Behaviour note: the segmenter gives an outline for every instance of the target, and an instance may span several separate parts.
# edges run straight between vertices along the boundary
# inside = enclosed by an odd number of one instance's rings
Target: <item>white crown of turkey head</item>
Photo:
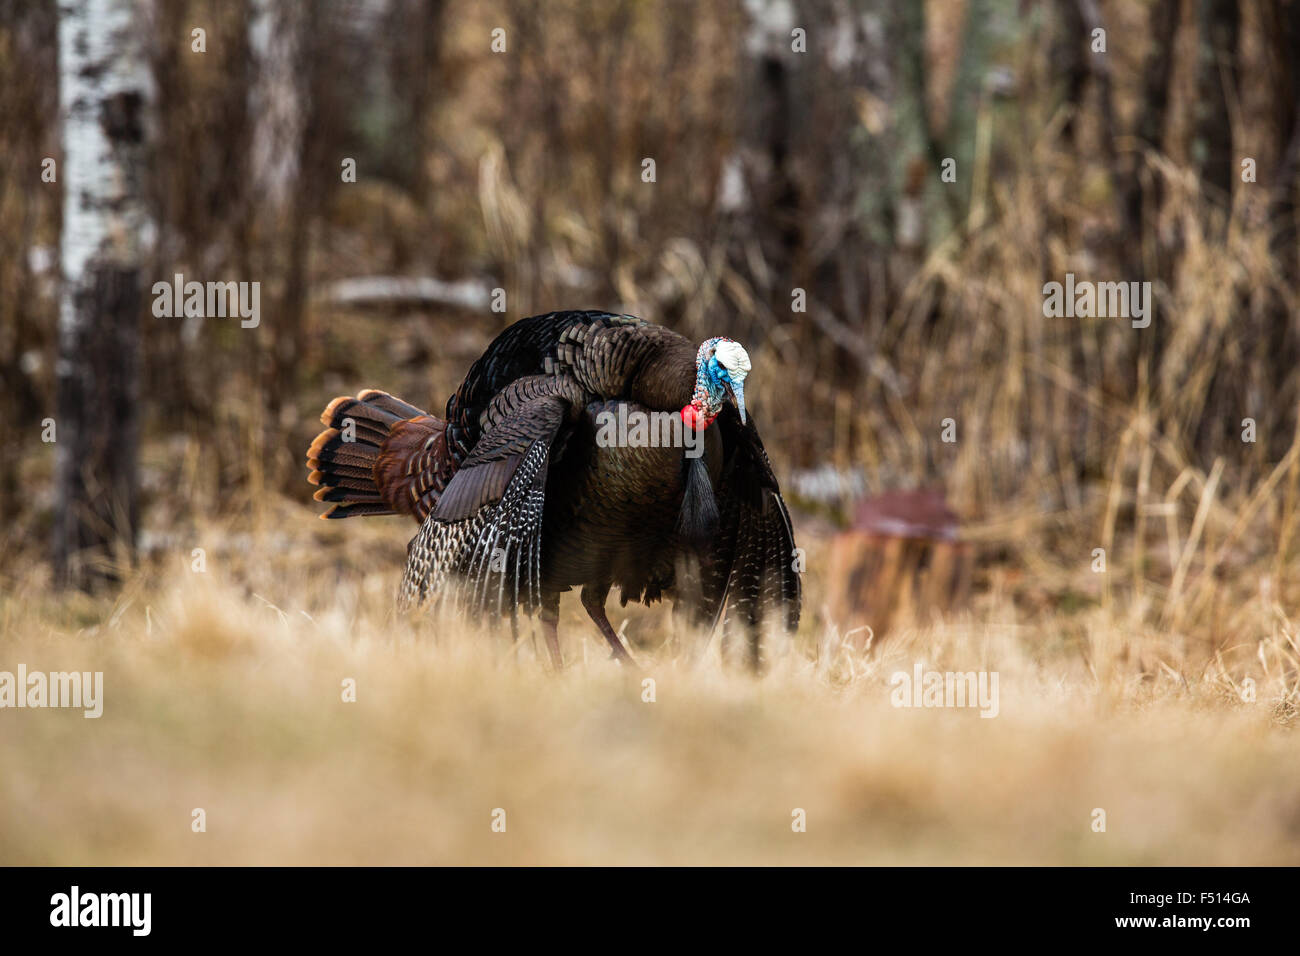
[[[726,369],[734,381],[742,381],[751,369],[751,361],[746,351],[739,343],[729,340],[725,340],[718,343],[715,349],[715,356],[720,364]]]

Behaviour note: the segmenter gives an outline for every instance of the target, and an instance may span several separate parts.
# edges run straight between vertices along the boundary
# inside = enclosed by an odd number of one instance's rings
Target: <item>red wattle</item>
[[[680,411],[685,425],[695,430],[701,430],[708,427],[715,419],[717,415],[706,415],[693,403],[686,406]]]

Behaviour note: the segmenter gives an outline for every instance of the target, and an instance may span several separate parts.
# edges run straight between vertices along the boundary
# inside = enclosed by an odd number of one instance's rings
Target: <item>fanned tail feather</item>
[[[333,506],[320,517],[333,519],[365,515],[407,514],[421,521],[431,512],[454,467],[445,454],[445,422],[387,393],[369,388],[355,397],[339,396],[329,403],[319,419],[326,428],[315,437],[307,452],[308,481],[320,486],[314,498]]]

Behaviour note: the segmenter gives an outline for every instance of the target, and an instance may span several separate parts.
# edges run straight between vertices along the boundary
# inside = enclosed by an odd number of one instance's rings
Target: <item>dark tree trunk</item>
[[[1198,19],[1200,50],[1198,85],[1199,114],[1197,118],[1196,145],[1202,182],[1213,188],[1219,197],[1230,204],[1235,177],[1236,164],[1232,148],[1233,144],[1229,100],[1237,94],[1237,52],[1240,26],[1237,0],[1199,0]]]
[[[1293,293],[1300,285],[1300,229],[1298,225],[1297,187],[1300,183],[1300,61],[1296,54],[1300,47],[1300,0],[1276,0],[1267,5],[1265,24],[1272,38],[1273,84],[1273,137],[1278,159],[1270,190],[1267,222],[1270,236],[1270,248],[1284,287]],[[1274,383],[1294,383],[1296,366],[1300,363],[1300,349],[1292,306],[1283,296],[1273,292],[1265,313],[1268,324],[1264,338],[1267,343],[1270,380]],[[1280,408],[1287,410],[1269,446],[1270,453],[1278,457],[1284,453],[1294,430],[1297,403],[1300,399],[1293,384],[1271,396]]]
[[[1148,21],[1150,36],[1168,39],[1152,44],[1143,67],[1142,86],[1142,100],[1136,130],[1139,150],[1148,149],[1163,150],[1164,135],[1173,62],[1173,38],[1178,30],[1179,0],[1157,0],[1150,8]],[[1151,196],[1144,195],[1142,157],[1139,151],[1134,157],[1133,168],[1125,189],[1125,204],[1129,221],[1142,222],[1144,200],[1148,203],[1150,215],[1157,213],[1162,199],[1159,179],[1154,180]]]
[[[57,13],[53,0],[0,0],[0,34],[8,38],[6,53],[0,60],[0,139],[0,215],[0,325],[0,418],[11,423],[29,423],[30,435],[48,412],[48,397],[45,393],[44,363],[31,363],[31,358],[43,354],[48,329],[53,328],[52,311],[39,293],[38,277],[28,263],[47,209],[58,206],[58,185],[41,183],[39,189],[32,189],[33,170],[41,169],[42,159],[55,153],[53,126],[48,117],[57,115],[57,89],[47,79],[57,74]],[[24,457],[12,449],[0,457],[0,520],[8,524],[30,509],[30,499],[20,490],[19,473]]]
[[[1078,0],[1058,0],[1057,5],[1060,15],[1052,41],[1052,61],[1055,71],[1059,75],[1061,104],[1069,109],[1069,114],[1062,128],[1062,136],[1072,148],[1076,145],[1077,120],[1083,107],[1083,99],[1090,71],[1087,61],[1089,42],[1089,32],[1085,26]]]
[[[129,559],[138,525],[137,481],[139,337],[141,298],[139,269],[99,264],[89,269],[71,296],[74,315],[61,323],[56,419],[57,429],[57,473],[54,553],[56,578],[61,585],[89,586],[100,580],[114,580],[123,558]]]

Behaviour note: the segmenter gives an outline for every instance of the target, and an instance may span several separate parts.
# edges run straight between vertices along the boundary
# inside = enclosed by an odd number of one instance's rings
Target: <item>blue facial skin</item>
[[[707,374],[705,384],[710,396],[711,404],[719,407],[726,401],[728,388],[734,398],[742,423],[746,423],[746,414],[743,391],[743,381],[738,383],[733,381],[727,369],[720,363],[715,355],[710,357],[706,365]]]

